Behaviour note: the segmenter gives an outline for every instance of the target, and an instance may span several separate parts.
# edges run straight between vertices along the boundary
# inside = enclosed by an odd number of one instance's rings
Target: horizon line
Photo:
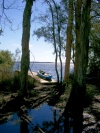
[[[30,61],[30,63],[54,63],[56,62],[48,61]],[[17,62],[21,63],[21,61],[14,61]],[[70,64],[75,64],[71,62]],[[66,62],[61,62],[64,63]],[[60,63],[59,61],[58,63]]]

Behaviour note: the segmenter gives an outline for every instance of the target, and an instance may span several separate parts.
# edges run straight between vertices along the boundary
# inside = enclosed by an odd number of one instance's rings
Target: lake
[[[56,74],[55,67],[55,63],[53,62],[31,62],[30,65],[30,70],[36,72],[39,70],[42,70],[46,72],[47,73],[48,73],[53,76],[54,79],[57,79]],[[13,69],[16,70],[20,70],[20,63],[18,62],[17,61],[14,65]],[[70,73],[74,72],[73,71],[74,65],[72,64],[70,64]],[[63,63],[62,67],[63,73],[63,77],[64,75],[65,63]],[[58,62],[58,70],[60,73],[60,65]]]

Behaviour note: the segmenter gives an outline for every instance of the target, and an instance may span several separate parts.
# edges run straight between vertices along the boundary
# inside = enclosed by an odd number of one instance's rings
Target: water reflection
[[[22,120],[20,124],[20,133],[29,133],[28,124],[27,122]]]
[[[29,133],[28,124],[29,126],[28,118],[27,120],[28,113],[25,109],[25,111],[21,109],[20,109],[17,115],[19,116],[20,120],[20,133]]]
[[[20,133],[20,123],[19,125],[20,121],[20,120],[17,114],[18,113],[14,113],[12,116],[8,117],[8,118],[7,122],[0,124],[0,133]]]
[[[39,133],[39,132],[44,131],[46,133],[62,133],[64,132],[64,128],[63,119],[60,115],[60,110],[57,109],[53,107],[46,104],[43,104],[40,108],[36,109],[28,109],[27,111],[21,112],[19,111],[18,113],[14,113],[10,119],[6,122],[2,124],[0,124],[0,133],[9,133],[7,132],[16,133],[35,133],[36,130]]]

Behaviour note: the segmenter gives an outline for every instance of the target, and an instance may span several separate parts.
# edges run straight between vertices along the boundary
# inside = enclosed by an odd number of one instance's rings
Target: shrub
[[[94,99],[94,94],[95,96],[97,92],[96,87],[95,87],[92,85],[88,85],[86,89],[85,102],[85,107],[87,107],[91,105]]]

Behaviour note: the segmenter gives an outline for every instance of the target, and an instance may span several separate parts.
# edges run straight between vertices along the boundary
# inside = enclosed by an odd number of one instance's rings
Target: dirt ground
[[[64,93],[63,92],[59,92],[55,85],[41,85],[37,87],[36,87],[31,90],[30,91],[28,96],[23,99],[18,99],[18,95],[17,91],[16,93],[2,92],[4,91],[0,92],[0,124],[8,119],[11,112],[14,112],[18,110],[23,107],[24,104],[24,109],[27,108],[36,108],[40,106],[40,105],[44,103],[48,103],[48,104],[56,107],[60,109],[63,114],[64,109],[70,93],[70,90],[66,89]],[[95,96],[91,106],[85,108],[84,113],[84,125],[88,125],[83,129],[87,130],[94,129],[96,128],[99,132],[100,130],[100,94],[99,94]]]

